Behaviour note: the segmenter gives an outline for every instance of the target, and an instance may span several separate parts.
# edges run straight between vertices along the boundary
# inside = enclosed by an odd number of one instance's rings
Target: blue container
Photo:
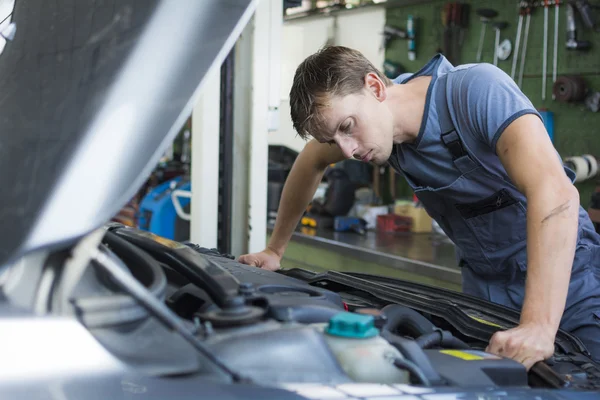
[[[138,224],[138,228],[172,240],[179,240],[176,237],[175,224],[178,217],[170,195],[174,189],[191,190],[191,185],[189,180],[178,177],[172,180],[162,183],[151,190],[142,200],[139,207]],[[188,205],[191,199],[186,198],[181,198],[181,206],[184,207]]]
[[[554,115],[552,111],[546,110],[545,109],[539,111],[540,115],[541,115],[546,129],[552,142],[554,143]]]
[[[358,228],[362,227],[361,219],[356,217],[340,216],[334,218],[334,230],[338,232],[343,232],[350,231],[358,227]]]

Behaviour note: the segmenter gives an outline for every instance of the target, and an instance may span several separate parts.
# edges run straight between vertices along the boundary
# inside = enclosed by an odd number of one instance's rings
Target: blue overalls
[[[465,293],[520,310],[523,304],[527,266],[526,240],[527,224],[527,199],[512,183],[495,152],[495,145],[503,129],[513,120],[526,113],[539,114],[507,75],[489,64],[473,64],[454,67],[441,55],[437,55],[417,73],[400,75],[394,82],[398,84],[405,83],[414,77],[423,75],[432,76],[420,132],[415,142],[395,145],[388,162],[397,172],[402,173],[427,211],[439,224],[456,246],[457,255],[462,271],[463,289]],[[566,306],[561,323],[561,328],[572,333],[582,341],[596,360],[600,360],[600,236],[595,231],[586,211],[580,206],[577,245]],[[566,174],[574,181],[574,173],[565,167]],[[485,111],[494,106],[498,111],[494,114]],[[498,130],[481,135],[487,129]],[[498,85],[489,85],[491,78]]]

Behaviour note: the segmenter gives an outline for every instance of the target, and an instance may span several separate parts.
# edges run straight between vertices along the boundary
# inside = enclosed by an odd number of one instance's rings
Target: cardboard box
[[[432,232],[432,219],[427,213],[424,208],[420,207],[415,207],[412,202],[397,202],[394,208],[394,213],[398,215],[403,216],[411,217],[413,220],[411,231],[415,233],[427,233]]]

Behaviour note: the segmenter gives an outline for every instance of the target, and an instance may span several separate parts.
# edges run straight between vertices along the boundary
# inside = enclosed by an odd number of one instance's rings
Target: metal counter
[[[299,228],[293,235],[282,261],[282,267],[287,268],[297,267],[317,271],[329,270],[363,272],[404,279],[461,291],[461,272],[456,262],[454,245],[443,236],[435,233],[389,233],[370,231],[364,236],[355,233],[335,232],[331,230]],[[273,226],[268,226],[268,235],[272,233]]]

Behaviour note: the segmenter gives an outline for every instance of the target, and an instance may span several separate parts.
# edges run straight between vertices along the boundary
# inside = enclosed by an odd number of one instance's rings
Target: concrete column
[[[253,74],[252,79],[252,91],[250,135],[249,201],[249,236],[248,249],[250,253],[265,249],[266,243],[267,191],[268,154],[268,145],[269,121],[278,120],[271,115],[275,112],[271,98],[271,92],[270,88],[272,84],[279,85],[280,67],[280,42],[282,22],[282,2],[278,0],[260,0],[255,13],[254,20],[252,63]]]
[[[218,184],[219,177],[218,164],[219,160],[220,94],[220,68],[214,68],[206,79],[201,95],[192,112],[192,154],[191,185],[192,193],[191,204],[190,241],[204,247],[213,248],[217,247],[217,236]]]
[[[236,162],[233,173],[232,253],[236,255],[264,250],[266,243],[267,193],[268,153],[268,136],[270,131],[276,129],[279,121],[280,71],[283,3],[279,0],[259,0],[254,16],[242,34],[236,45],[234,119],[235,136],[234,141]]]

